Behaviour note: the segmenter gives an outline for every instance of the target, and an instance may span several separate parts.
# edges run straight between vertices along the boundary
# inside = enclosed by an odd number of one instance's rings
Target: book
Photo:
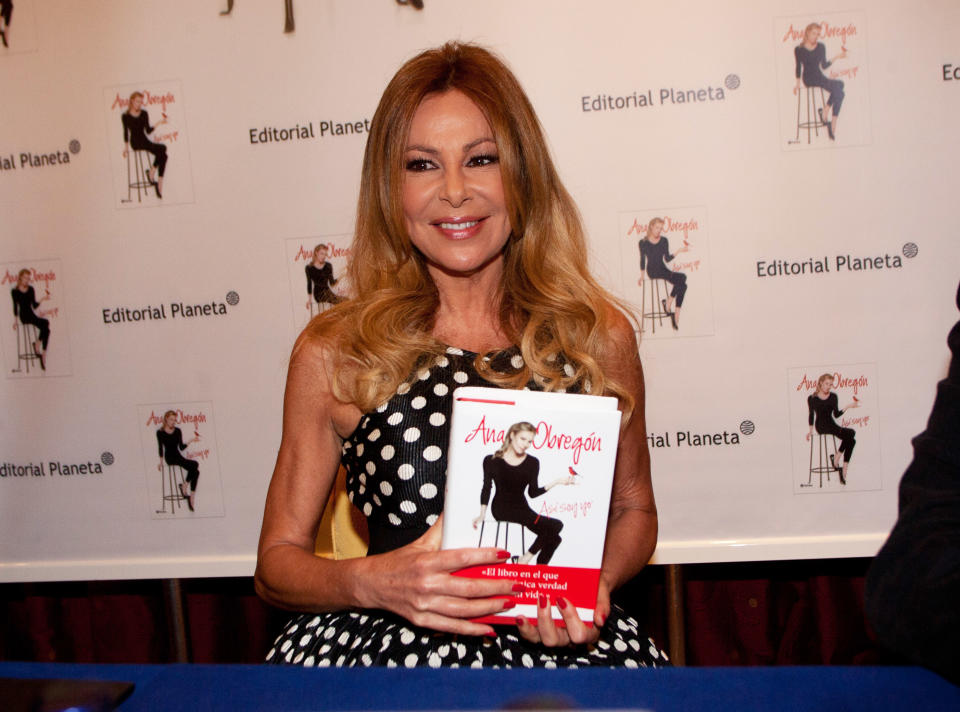
[[[564,624],[555,602],[559,595],[570,601],[583,621],[592,626],[603,553],[621,420],[617,399],[611,397],[464,386],[454,390],[441,548],[498,547],[512,554],[505,563],[470,567],[455,574],[475,578],[506,578],[525,585],[526,591],[514,595],[518,605],[503,614],[478,618],[480,622],[513,624],[518,614],[536,621],[538,596],[548,596],[554,621]]]

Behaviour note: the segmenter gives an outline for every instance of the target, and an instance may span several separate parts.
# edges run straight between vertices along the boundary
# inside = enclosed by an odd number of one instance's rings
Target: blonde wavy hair
[[[598,284],[588,270],[586,244],[579,212],[556,172],[537,115],[515,76],[496,55],[477,45],[454,42],[421,53],[405,63],[388,84],[372,119],[363,162],[354,241],[347,272],[353,293],[350,299],[313,318],[301,338],[322,340],[327,347],[334,396],[367,411],[384,402],[417,369],[427,365],[446,348],[431,335],[440,299],[423,257],[408,238],[402,206],[404,156],[409,130],[415,112],[426,96],[458,89],[480,108],[490,126],[497,146],[511,233],[506,245],[500,291],[499,327],[519,348],[525,365],[508,373],[495,372],[481,353],[475,358],[475,368],[483,378],[503,387],[522,388],[532,380],[547,392],[579,387],[588,392],[618,396],[627,415],[633,407],[632,395],[602,372],[599,364],[615,310],[630,311]]]

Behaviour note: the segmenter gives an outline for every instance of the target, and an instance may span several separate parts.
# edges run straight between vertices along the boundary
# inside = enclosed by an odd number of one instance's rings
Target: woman
[[[307,291],[318,305],[332,305],[341,302],[342,298],[333,292],[332,288],[339,280],[334,278],[332,265],[326,261],[328,254],[328,248],[326,244],[320,243],[314,248],[311,263],[305,266],[305,270],[307,282]],[[307,308],[311,309],[312,305],[308,298]]]
[[[678,331],[680,310],[687,288],[687,279],[685,274],[670,269],[666,264],[680,254],[689,250],[686,244],[674,253],[670,253],[668,240],[662,233],[664,222],[662,218],[656,217],[649,221],[645,237],[639,241],[640,261],[640,275],[638,283],[642,290],[645,270],[650,279],[663,279],[672,285],[669,299],[662,300],[663,309],[670,316],[673,329]]]
[[[390,82],[374,115],[365,152],[353,250],[348,272],[354,296],[314,319],[296,342],[289,367],[281,446],[266,502],[255,580],[258,593],[270,603],[309,613],[291,620],[268,655],[268,661],[318,665],[650,665],[663,659],[631,620],[610,605],[610,592],[636,574],[654,551],[657,526],[643,416],[643,378],[633,328],[586,269],[586,248],[578,213],[556,174],[537,119],[518,81],[499,59],[477,46],[451,43],[407,61]],[[616,395],[630,417],[622,434],[593,628],[582,623],[563,597],[541,600],[536,621],[518,617],[516,628],[498,630],[470,620],[513,607],[514,581],[469,579],[452,575],[464,567],[502,562],[510,555],[493,547],[439,550],[451,393],[458,384],[579,390]],[[340,463],[346,468],[348,495],[367,517],[371,545],[366,557],[332,562],[313,555],[315,533]],[[555,602],[567,627],[556,627],[550,614]]]
[[[144,95],[138,91],[131,94],[127,111],[121,115],[124,132],[124,139],[125,147],[123,153],[125,159],[128,155],[128,151],[131,147],[135,150],[146,150],[154,156],[153,166],[148,171],[148,180],[154,187],[158,198],[162,198],[163,179],[167,162],[167,150],[165,145],[153,142],[147,137],[159,126],[168,122],[165,115],[155,126],[150,126],[148,112],[142,108]]]
[[[826,90],[829,95],[826,107],[818,109],[820,122],[827,127],[829,138],[835,140],[838,117],[844,97],[844,82],[834,79],[828,79],[821,70],[830,67],[832,63],[847,56],[845,48],[831,60],[827,61],[825,45],[818,42],[821,31],[819,23],[809,23],[805,29],[803,42],[795,47],[794,51],[796,64],[795,74],[796,82],[793,92],[797,96],[801,87],[801,77],[804,85],[808,87],[819,87]]]
[[[513,563],[527,564],[539,553],[536,564],[548,564],[561,541],[560,532],[564,526],[560,520],[540,515],[530,509],[524,493],[528,491],[531,498],[539,497],[557,485],[570,485],[576,483],[573,476],[558,478],[541,488],[538,483],[539,461],[534,456],[526,454],[537,430],[530,422],[517,422],[508,429],[502,445],[495,453],[484,458],[483,467],[484,477],[480,500],[481,504],[480,513],[473,521],[474,530],[485,520],[492,489],[495,484],[496,490],[492,506],[492,514],[499,521],[515,522],[534,532],[536,538],[527,551],[519,557],[513,557]]]
[[[34,325],[38,330],[38,335],[32,346],[34,353],[40,361],[41,369],[45,371],[45,359],[50,336],[49,320],[41,317],[45,312],[35,313],[34,309],[39,308],[41,303],[50,299],[49,293],[37,301],[34,288],[30,286],[31,272],[27,267],[19,271],[16,284],[11,291],[11,295],[13,303],[14,320],[13,327],[15,331],[19,328],[18,323]]]
[[[168,464],[182,467],[187,473],[185,483],[180,483],[179,488],[181,496],[186,499],[190,512],[194,511],[196,489],[199,476],[199,466],[196,460],[186,458],[180,453],[191,444],[199,440],[199,435],[184,443],[181,430],[176,425],[177,413],[171,409],[164,413],[162,427],[156,431],[159,453],[161,460],[158,464],[158,470],[162,472],[164,461]]]
[[[847,409],[859,407],[859,402],[855,399],[841,411],[838,406],[838,397],[836,393],[831,392],[834,382],[833,374],[825,373],[818,378],[816,392],[808,397],[809,427],[805,440],[810,441],[815,427],[817,433],[835,436],[842,441],[838,449],[839,462],[835,461],[834,454],[830,455],[831,466],[840,472],[840,483],[846,485],[847,468],[855,445],[855,431],[850,428],[844,428],[835,422],[834,417],[840,417]]]

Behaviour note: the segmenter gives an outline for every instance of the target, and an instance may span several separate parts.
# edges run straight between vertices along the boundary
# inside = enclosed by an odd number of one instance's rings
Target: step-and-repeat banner
[[[2,2],[0,61],[0,280],[10,300],[0,328],[0,581],[251,574],[266,489],[279,442],[283,385],[290,346],[310,316],[345,294],[360,163],[372,113],[386,81],[408,56],[452,38],[481,42],[499,52],[515,70],[541,116],[564,180],[581,208],[590,238],[591,264],[605,284],[638,310],[647,383],[647,419],[660,521],[659,563],[872,555],[895,520],[897,486],[947,363],[945,335],[957,316],[952,302],[960,275],[960,222],[954,177],[960,154],[956,128],[960,105],[960,4],[945,0],[913,5],[887,0],[852,9],[839,2],[676,3],[428,0],[423,11],[391,0],[70,2],[63,0]],[[193,512],[178,492],[187,481],[197,483]]]

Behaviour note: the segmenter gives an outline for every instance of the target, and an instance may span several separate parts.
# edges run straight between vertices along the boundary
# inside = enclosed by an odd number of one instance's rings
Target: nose
[[[458,207],[464,203],[469,196],[463,168],[458,165],[445,171],[443,182],[439,196],[441,200],[447,202],[453,207]]]

